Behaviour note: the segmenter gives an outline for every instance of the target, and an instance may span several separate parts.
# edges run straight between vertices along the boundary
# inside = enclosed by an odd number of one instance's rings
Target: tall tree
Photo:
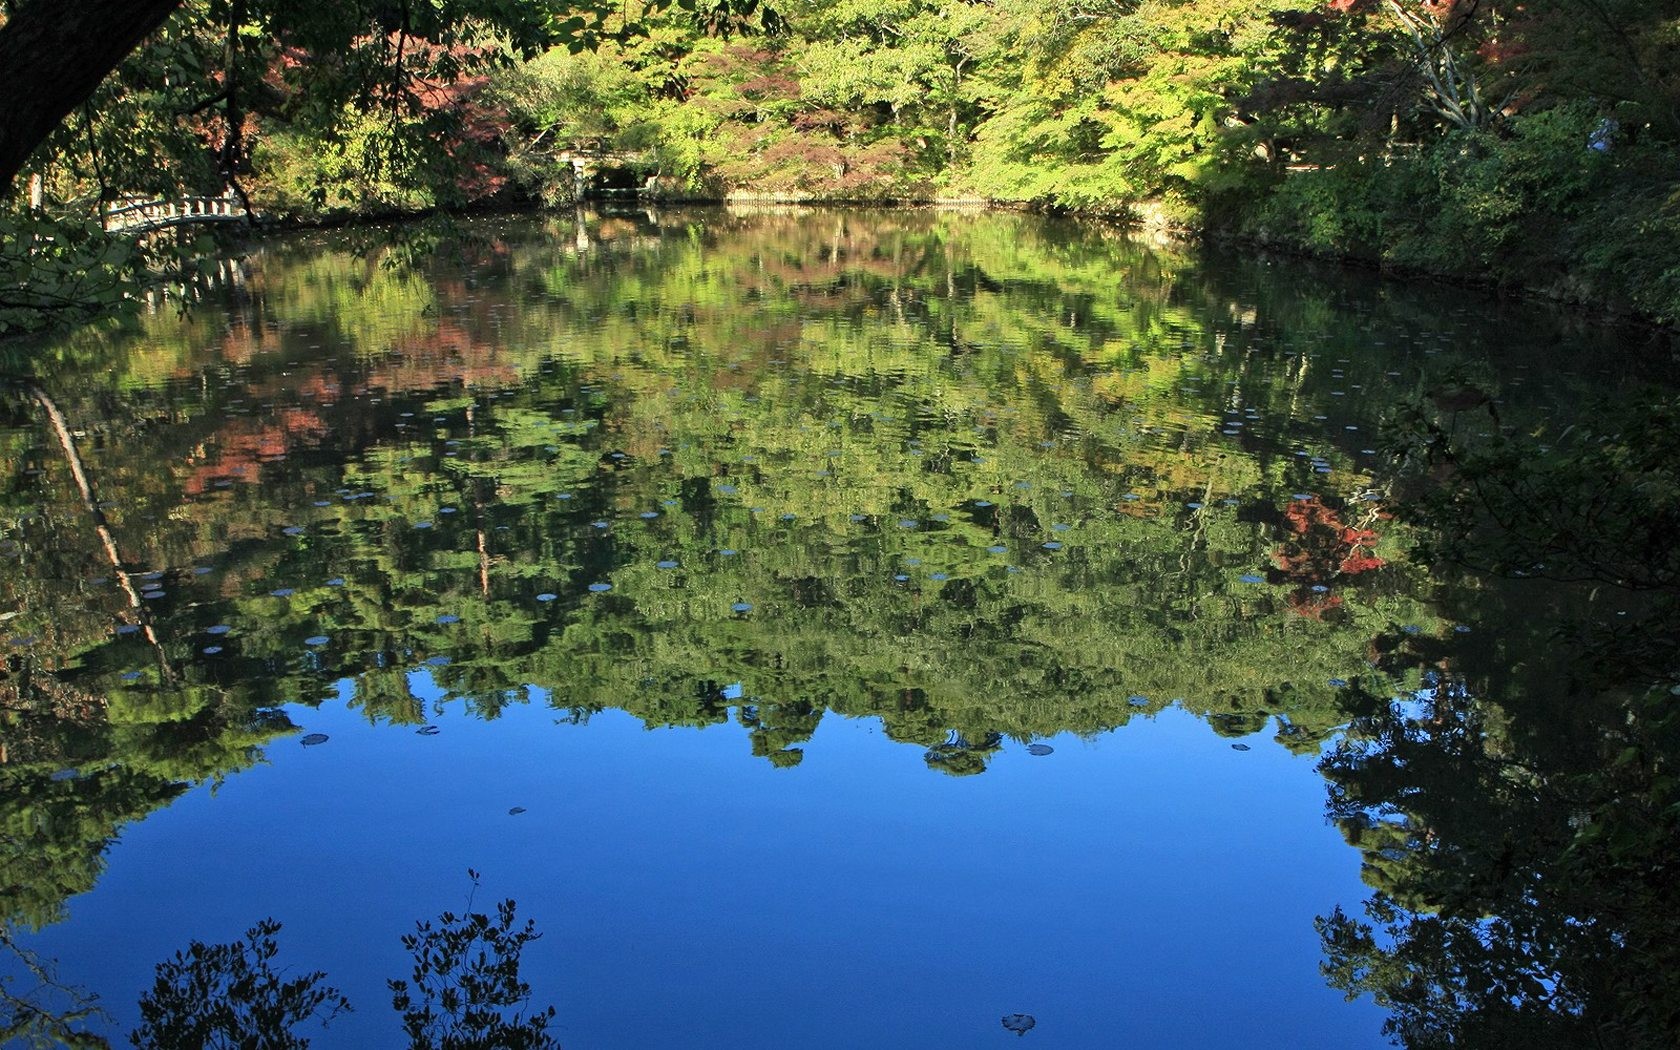
[[[182,0],[23,0],[0,28],[0,81],[10,85],[6,120],[0,123],[0,194],[4,193],[36,147],[72,112],[89,98],[105,76],[181,5]]]

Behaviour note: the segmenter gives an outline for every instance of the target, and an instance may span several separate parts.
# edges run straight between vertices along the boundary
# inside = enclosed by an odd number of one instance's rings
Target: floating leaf
[[[1005,1015],[1002,1019],[1002,1027],[1018,1036],[1023,1036],[1030,1030],[1036,1026],[1036,1019],[1031,1015],[1019,1013]]]
[[[1053,753],[1054,749],[1051,745],[1040,743],[1033,743],[1026,746],[1026,750],[1028,754],[1036,756],[1044,756]]]
[[[327,742],[329,738],[327,734],[321,733],[311,733],[305,735],[300,739],[300,743],[304,746],[315,746]]]

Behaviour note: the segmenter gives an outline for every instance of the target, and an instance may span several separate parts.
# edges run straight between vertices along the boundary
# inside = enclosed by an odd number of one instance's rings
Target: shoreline
[[[1438,271],[1401,266],[1364,255],[1323,251],[1286,239],[1251,235],[1219,223],[1192,225],[1164,218],[1151,201],[1112,210],[1068,209],[966,196],[927,198],[901,197],[842,198],[780,193],[734,192],[722,195],[634,195],[589,197],[568,209],[525,200],[487,200],[462,205],[263,219],[237,231],[226,231],[230,237],[401,224],[442,217],[476,217],[526,215],[553,216],[578,208],[688,207],[792,212],[807,209],[896,209],[965,212],[997,211],[1044,215],[1118,226],[1143,237],[1170,242],[1198,244],[1224,250],[1244,250],[1338,266],[1402,282],[1448,285],[1495,300],[1520,301],[1553,308],[1586,310],[1595,324],[1638,329],[1669,341],[1680,332],[1680,326],[1666,324],[1600,296],[1575,295],[1558,283],[1502,283],[1480,273]]]

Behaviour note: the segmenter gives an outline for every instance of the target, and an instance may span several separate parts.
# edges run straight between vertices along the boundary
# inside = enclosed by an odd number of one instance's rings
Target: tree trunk
[[[74,109],[88,99],[102,80],[180,5],[183,0],[25,0],[17,11],[0,29],[0,84],[6,85],[5,117],[0,120],[0,195],[5,194],[32,152]]]

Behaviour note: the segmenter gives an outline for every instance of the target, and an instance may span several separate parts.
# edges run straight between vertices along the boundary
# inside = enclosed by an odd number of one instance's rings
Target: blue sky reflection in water
[[[1358,857],[1326,821],[1312,758],[1265,746],[1241,755],[1192,716],[1173,709],[1092,740],[1054,737],[1055,754],[1039,759],[1012,744],[978,777],[932,775],[914,746],[887,742],[872,719],[826,718],[792,772],[747,759],[729,727],[649,731],[620,711],[559,727],[540,694],[491,721],[446,716],[433,737],[394,733],[335,703],[295,714],[331,741],[311,749],[276,744],[268,764],[188,796],[125,832],[96,891],[72,902],[69,920],[31,941],[104,995],[126,1031],[152,965],[191,939],[232,940],[257,916],[280,918],[286,962],[325,970],[359,1007],[319,1034],[319,1046],[386,1046],[394,1028],[382,981],[407,965],[395,935],[423,914],[461,905],[469,866],[484,874],[480,900],[513,895],[546,935],[526,952],[525,976],[560,1008],[558,1035],[567,1047],[979,1046],[1002,1039],[1001,1014],[1032,1012],[1042,1046],[1379,1047],[1380,1011],[1324,987],[1312,919],[1333,902],[1359,899]]]
[[[1038,1046],[1377,1046],[1380,1012],[1324,986],[1313,918],[1357,904],[1425,841],[1386,817],[1327,823],[1318,758],[1357,709],[1440,682],[1526,610],[1477,591],[1446,609],[1391,514],[1368,434],[1397,400],[1520,342],[1499,399],[1504,418],[1541,418],[1606,378],[1549,317],[1349,278],[1197,256],[1029,216],[811,212],[589,217],[586,230],[533,219],[258,243],[220,305],[147,316],[135,335],[82,334],[0,404],[0,614],[4,618],[4,922],[102,1000],[125,1034],[153,965],[192,940],[227,941],[272,915],[289,964],[323,971],[358,1005],[315,1045],[383,1045],[398,1032],[382,983],[405,969],[399,934],[465,900],[467,867],[485,874],[478,904],[513,896],[542,930],[525,971],[565,1046],[985,1046],[1007,1014],[1033,1014]],[[96,491],[78,491],[72,456]]]

